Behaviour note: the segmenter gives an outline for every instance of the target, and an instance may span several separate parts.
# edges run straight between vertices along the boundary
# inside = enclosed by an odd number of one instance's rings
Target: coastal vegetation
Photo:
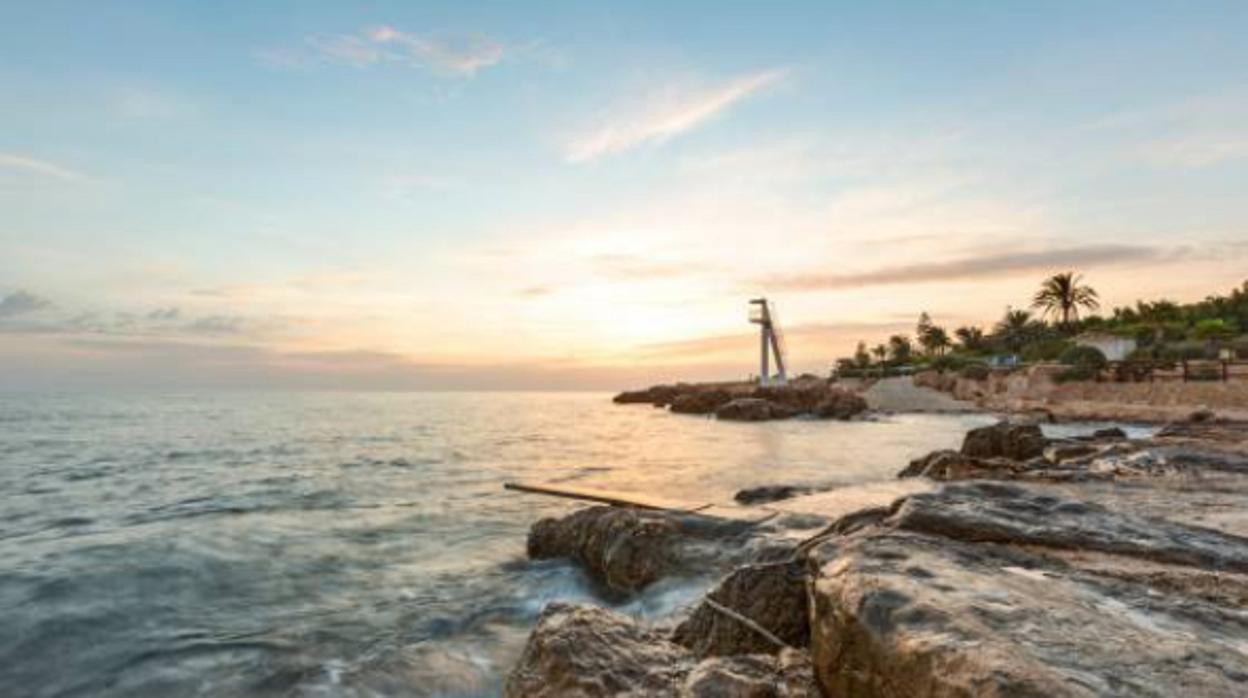
[[[1224,295],[1211,295],[1196,303],[1180,303],[1167,299],[1137,301],[1134,305],[1115,307],[1102,314],[1098,292],[1073,271],[1055,274],[1043,280],[1027,308],[1008,307],[1002,317],[988,328],[970,325],[949,331],[935,322],[927,311],[920,312],[913,337],[899,333],[874,346],[859,342],[853,355],[836,361],[839,376],[903,374],[926,368],[960,371],[967,375],[986,373],[989,366],[1057,361],[1070,367],[1061,375],[1064,380],[1087,380],[1106,365],[1106,357],[1095,347],[1078,345],[1076,338],[1093,334],[1128,339],[1135,345],[1127,360],[1170,362],[1248,356],[1248,281]]]

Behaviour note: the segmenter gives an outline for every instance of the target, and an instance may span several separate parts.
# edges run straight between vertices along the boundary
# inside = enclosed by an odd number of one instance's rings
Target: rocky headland
[[[542,614],[506,684],[507,696],[715,696],[952,697],[1248,695],[1248,426],[1239,422],[1175,423],[1144,439],[1109,429],[1080,438],[1050,439],[1036,425],[1004,423],[968,432],[961,448],[921,457],[901,470],[901,480],[915,485],[905,497],[851,510],[835,502],[839,492],[776,494],[796,497],[756,506],[777,507],[776,517],[754,527],[724,526],[688,515],[596,507],[535,524],[530,539],[531,555],[569,557],[615,594],[627,594],[688,569],[720,570],[720,582],[673,627],[651,626],[590,605],[550,604]]]
[[[616,404],[648,404],[680,414],[711,415],[722,420],[745,421],[762,421],[802,416],[826,419],[849,420],[868,411],[868,404],[862,396],[829,380],[811,376],[796,379],[783,386],[759,386],[753,383],[679,383],[653,386],[646,389],[620,393],[613,399]]]

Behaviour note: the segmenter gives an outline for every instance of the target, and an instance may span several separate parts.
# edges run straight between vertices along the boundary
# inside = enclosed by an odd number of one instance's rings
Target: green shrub
[[[1104,368],[1108,363],[1107,359],[1098,348],[1087,346],[1072,346],[1062,352],[1059,358],[1059,362],[1069,366],[1089,369],[1093,371]]]
[[[963,378],[974,380],[986,380],[992,372],[989,367],[981,363],[969,363],[960,369],[959,375]]]
[[[1024,361],[1031,363],[1042,361],[1051,361],[1059,359],[1064,353],[1074,346],[1069,340],[1058,338],[1048,338],[1027,344],[1022,351],[1022,357]]]
[[[1089,366],[1076,364],[1068,367],[1057,373],[1054,377],[1055,382],[1060,383],[1094,380],[1097,376],[1097,370]]]
[[[952,371],[957,371],[968,365],[971,361],[961,356],[949,354],[933,358],[928,364],[930,368],[941,372]]]

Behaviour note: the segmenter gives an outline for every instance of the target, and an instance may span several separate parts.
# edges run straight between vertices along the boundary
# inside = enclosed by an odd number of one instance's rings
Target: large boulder
[[[543,611],[517,663],[507,678],[504,694],[507,698],[600,698],[652,696],[662,698],[815,698],[819,695],[807,653],[790,650],[776,656],[748,655],[699,659],[688,650],[666,639],[662,634],[641,625],[630,618],[600,608],[553,603]]]
[[[715,412],[716,417],[723,420],[742,421],[764,421],[774,419],[783,419],[791,417],[795,414],[795,410],[781,403],[774,403],[768,400],[760,398],[736,398],[719,407]]]
[[[705,390],[685,393],[678,396],[670,402],[670,410],[675,413],[688,414],[710,414],[733,399],[733,395],[725,390]]]
[[[623,507],[598,506],[580,510],[566,517],[541,519],[531,527],[527,543],[528,555],[534,559],[569,557],[578,562],[594,580],[616,594],[626,594],[641,589],[659,579],[675,564],[674,548],[679,528],[670,518],[657,513]]]
[[[850,391],[837,388],[829,388],[812,411],[816,417],[843,420],[848,420],[868,410],[868,403],[862,396]]]
[[[991,458],[996,457],[1023,460],[1041,456],[1048,441],[1037,424],[1014,424],[1004,421],[993,425],[973,429],[966,434],[961,450],[964,455],[982,458]]]
[[[677,696],[676,690],[692,667],[693,661],[688,651],[629,618],[597,607],[552,603],[544,609],[517,663],[506,680],[505,695],[509,698],[539,698],[569,696],[589,698],[630,695]]]
[[[729,574],[673,632],[673,641],[689,648],[698,656],[717,656],[739,654],[774,654],[787,647],[803,648],[809,644],[809,630],[806,587],[807,573],[804,561],[796,561],[746,565]]]
[[[1112,512],[1092,503],[1053,496],[1051,488],[978,483],[946,486],[933,493],[911,496],[878,523],[814,547],[810,560],[818,575],[811,590],[811,648],[816,674],[825,695],[870,698],[921,696],[948,698],[1076,697],[1110,696],[1156,698],[1179,695],[1238,697],[1248,690],[1248,654],[1242,650],[1248,622],[1241,609],[1248,585],[1248,539],[1162,520]]]

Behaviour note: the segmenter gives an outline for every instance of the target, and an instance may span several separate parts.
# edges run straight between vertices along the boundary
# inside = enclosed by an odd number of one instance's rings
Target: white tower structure
[[[759,384],[763,386],[783,385],[787,384],[786,365],[786,352],[785,345],[773,304],[761,297],[750,301],[749,322],[760,325],[760,361]],[[774,355],[777,373],[771,374],[769,363]]]

